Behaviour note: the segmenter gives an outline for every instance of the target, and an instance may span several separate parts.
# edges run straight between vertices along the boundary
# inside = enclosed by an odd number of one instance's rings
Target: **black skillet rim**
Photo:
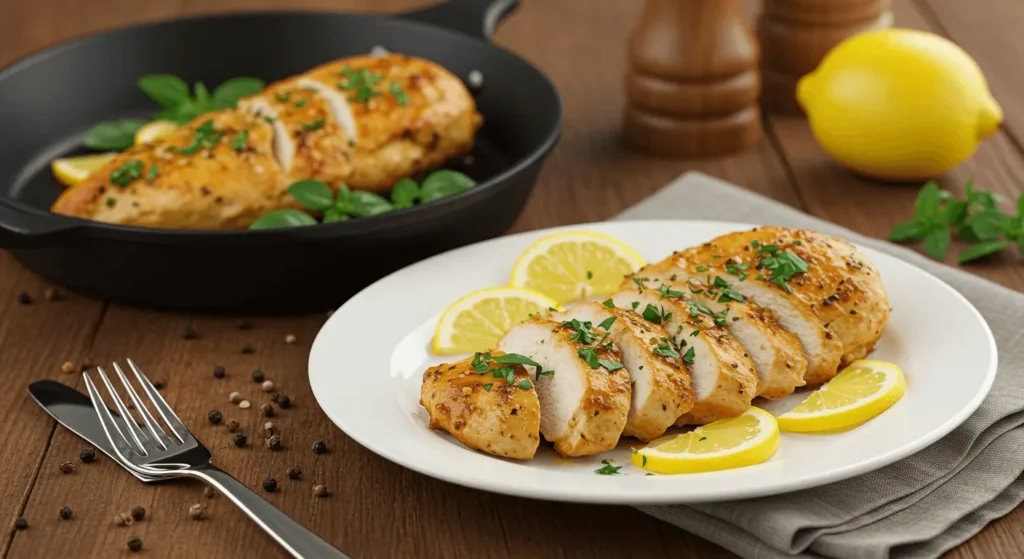
[[[508,169],[491,177],[460,193],[430,202],[376,216],[335,223],[311,226],[255,230],[185,230],[152,228],[112,224],[57,214],[28,205],[6,195],[0,195],[0,203],[12,209],[44,219],[68,224],[61,229],[103,233],[112,235],[131,234],[148,241],[213,240],[266,240],[275,237],[321,238],[378,231],[415,219],[485,194],[502,182],[525,170],[546,157],[558,141],[562,133],[564,121],[564,105],[557,88],[550,78],[533,64],[489,40],[437,24],[418,21],[408,15],[417,13],[376,14],[341,12],[322,10],[261,10],[241,12],[227,12],[188,16],[130,24],[76,37],[72,37],[21,57],[0,69],[0,80],[9,79],[24,67],[38,63],[67,49],[102,40],[124,33],[191,21],[254,17],[278,16],[340,15],[357,19],[375,20],[384,18],[425,31],[459,36],[479,43],[482,48],[491,48],[529,67],[552,90],[559,114],[552,124],[544,141],[527,156],[512,163]]]

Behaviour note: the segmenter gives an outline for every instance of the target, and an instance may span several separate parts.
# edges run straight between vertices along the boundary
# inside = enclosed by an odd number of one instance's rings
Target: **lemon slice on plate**
[[[906,392],[906,382],[900,368],[892,363],[870,360],[859,360],[852,363],[835,377],[813,393],[789,412],[778,417],[779,426],[783,431],[800,432],[830,431],[857,425],[880,414],[897,402]]]
[[[525,287],[545,294],[560,303],[581,299],[591,296],[614,292],[623,280],[623,276],[634,272],[644,265],[644,260],[632,249],[617,239],[607,234],[590,231],[570,231],[547,236],[533,243],[518,257],[511,275],[511,285],[515,287]]]
[[[557,303],[544,295],[527,289],[508,287],[482,289],[469,293],[448,307],[441,316],[434,335],[433,350],[438,356],[492,350],[498,340],[514,325],[534,315],[547,312],[551,308],[557,307]]]
[[[69,187],[74,186],[89,176],[92,172],[106,164],[115,157],[116,153],[112,152],[56,159],[51,164],[51,169],[56,179],[62,184]]]
[[[175,122],[166,120],[156,120],[143,125],[136,133],[134,139],[135,145],[140,145],[152,142],[161,138],[165,137],[179,127]]]
[[[738,417],[719,420],[697,428],[692,432],[664,437],[653,441],[644,448],[634,450],[630,460],[634,465],[649,471],[666,474],[695,473],[744,467],[761,463],[772,457],[778,449],[780,436],[778,425],[774,416],[760,408],[752,407]]]

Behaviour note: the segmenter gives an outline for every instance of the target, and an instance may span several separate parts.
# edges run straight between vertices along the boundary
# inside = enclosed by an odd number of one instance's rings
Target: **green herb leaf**
[[[682,359],[688,366],[694,364],[695,356],[695,351],[692,346],[683,354]]]
[[[135,119],[124,119],[122,120],[103,122],[92,127],[86,134],[83,143],[86,147],[98,150],[122,150],[132,146],[136,132],[147,122]]]
[[[616,361],[604,359],[598,359],[598,363],[610,372],[623,368],[625,366],[621,363]]]
[[[232,142],[232,149],[236,151],[242,151],[247,148],[248,142],[249,130],[246,129],[239,132],[233,137]]]
[[[914,215],[918,218],[930,222],[939,216],[941,196],[938,184],[933,180],[927,182],[918,194],[914,204]]]
[[[157,165],[154,163],[152,163],[149,168],[146,175],[146,180],[150,182],[154,181],[158,175],[159,171]]]
[[[334,203],[334,193],[328,185],[320,181],[308,179],[296,182],[289,186],[287,190],[298,202],[308,209],[316,211],[324,211],[331,207]]]
[[[951,229],[947,226],[939,226],[931,229],[924,235],[923,242],[925,251],[928,255],[937,260],[943,260],[948,250],[951,239]]]
[[[261,217],[252,223],[249,227],[250,230],[255,230],[317,225],[316,219],[302,211],[293,209],[283,209],[271,212]]]
[[[169,109],[177,107],[190,100],[189,89],[187,83],[179,77],[167,74],[154,74],[141,77],[137,80],[137,84],[149,97],[162,106]]]
[[[522,379],[516,386],[521,389],[530,389],[534,386],[532,384],[529,380],[525,379]]]
[[[349,191],[345,185],[342,185],[341,190],[338,195],[337,206],[351,215],[357,217],[368,217],[392,211],[394,207],[389,201],[381,196],[371,192],[363,191]]]
[[[1007,247],[1010,243],[1004,240],[999,240],[995,241],[987,241],[968,247],[961,252],[958,257],[958,263],[962,264],[986,256],[997,253]]]
[[[772,253],[773,255],[763,259],[760,263],[763,267],[771,272],[770,282],[780,286],[786,287],[786,283],[791,279],[793,275],[807,272],[808,268],[808,264],[799,256],[789,251],[781,250]],[[775,245],[765,245],[759,252],[773,246]]]
[[[203,82],[197,82],[194,87],[195,93],[195,104],[200,112],[208,112],[211,108],[211,98],[210,93]]]
[[[266,85],[264,81],[256,78],[248,77],[236,77],[227,80],[220,84],[212,93],[212,109],[218,109],[235,108],[238,102],[241,98],[254,95],[262,91]]]
[[[391,82],[389,87],[389,91],[399,105],[404,106],[408,104],[407,94],[406,93],[397,82]]]
[[[281,92],[274,92],[274,99],[280,103],[287,103],[290,99],[292,91],[288,91],[283,93]]]
[[[342,210],[336,207],[331,207],[324,211],[323,218],[323,223],[332,223],[346,221],[350,220],[350,216]]]
[[[647,304],[645,308],[642,313],[642,317],[647,320],[654,323],[661,323],[662,318],[660,313],[658,309],[651,304]]]
[[[1002,235],[1009,219],[1009,217],[997,209],[987,209],[971,216],[968,220],[967,225],[973,233],[975,237],[979,241],[989,241],[997,238]]]
[[[593,347],[584,347],[577,350],[577,354],[587,362],[590,367],[595,369],[600,366],[600,361]]]
[[[969,214],[969,203],[959,200],[950,200],[946,202],[946,206],[942,214],[942,217],[944,221],[955,227],[963,224],[966,220]]]
[[[616,308],[614,302],[611,298],[608,299],[602,302],[602,305],[608,308],[612,309]]]
[[[679,298],[684,297],[684,293],[680,291],[671,289],[668,285],[662,284],[659,288],[659,292],[662,298]]]
[[[598,326],[604,330],[608,331],[615,321],[616,321],[617,317],[611,316],[602,321]]]
[[[409,178],[404,178],[397,182],[392,189],[391,194],[391,199],[392,203],[396,209],[402,209],[412,207],[420,195],[420,187],[415,181]]]
[[[427,203],[445,197],[450,196],[474,186],[475,182],[468,176],[460,172],[452,170],[442,169],[430,173],[424,180],[421,186],[421,203]]]
[[[195,130],[193,139],[191,144],[182,148],[176,149],[172,148],[172,151],[188,155],[193,155],[202,149],[212,149],[223,135],[223,131],[216,130],[212,120],[207,120]]]
[[[322,118],[319,118],[307,123],[308,122],[300,122],[299,124],[302,130],[306,132],[312,132],[319,129],[323,127],[326,121]]]
[[[611,475],[618,474],[622,466],[615,466],[610,463],[607,459],[601,461],[603,466],[594,472],[600,475]]]
[[[120,167],[112,171],[109,176],[110,183],[120,186],[125,187],[141,177],[144,166],[144,162],[137,160],[131,160],[126,162]]]
[[[921,219],[917,218],[913,218],[898,225],[893,229],[889,236],[889,240],[895,242],[905,242],[917,240],[923,237],[929,228],[928,223]]]
[[[680,357],[679,353],[671,346],[666,344],[661,344],[663,345],[658,345],[654,348],[653,353],[663,356],[667,357],[676,358]]]
[[[484,384],[483,387],[485,391],[490,392],[493,386],[492,382],[487,384]]]
[[[172,121],[179,125],[183,125],[189,123],[202,113],[194,102],[187,100],[181,104],[172,108],[167,109],[158,113],[155,117],[156,119]]]

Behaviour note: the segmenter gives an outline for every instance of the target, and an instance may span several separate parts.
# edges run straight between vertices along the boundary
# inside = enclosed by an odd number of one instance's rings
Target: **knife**
[[[51,380],[42,380],[29,384],[29,391],[32,397],[49,415],[66,428],[88,442],[144,482],[161,481],[159,479],[137,473],[123,464],[114,451],[108,438],[103,429],[91,400],[88,396],[64,384]],[[112,414],[119,417],[117,411],[111,410]]]

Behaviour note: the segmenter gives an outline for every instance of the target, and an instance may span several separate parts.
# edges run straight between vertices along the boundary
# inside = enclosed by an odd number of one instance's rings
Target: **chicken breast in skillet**
[[[421,390],[420,404],[427,410],[430,418],[429,428],[447,431],[467,447],[498,456],[523,460],[533,459],[539,444],[540,408],[536,390],[532,388],[528,372],[520,365],[505,365],[489,360],[476,360],[485,363],[487,369],[511,368],[516,384],[511,384],[504,378],[496,378],[493,373],[486,371],[482,373],[474,366],[474,356],[455,363],[438,365],[424,372]],[[503,353],[495,351],[491,356],[499,356]]]
[[[500,350],[524,355],[539,363],[545,371],[537,377],[535,382],[541,410],[540,430],[546,440],[553,442],[556,452],[567,457],[589,456],[615,448],[626,424],[631,398],[630,379],[621,362],[621,352],[611,343],[584,343],[578,330],[545,318],[536,317],[512,327],[498,342]]]
[[[809,363],[804,379],[808,385],[820,384],[834,377],[841,367],[866,355],[874,346],[887,324],[891,308],[878,271],[851,245],[840,239],[811,231],[762,226],[749,231],[728,234],[675,254],[658,263],[647,266],[635,275],[652,279],[706,280],[708,276],[722,277],[730,284],[730,288],[752,300],[783,328],[798,337]]]
[[[482,121],[472,97],[459,78],[431,61],[395,54],[384,56],[356,56],[324,64],[302,75],[271,84],[262,93],[240,100],[238,108],[201,115],[168,137],[118,154],[113,161],[63,193],[50,209],[55,213],[110,223],[172,229],[243,229],[270,210],[300,207],[285,189],[303,178],[325,181],[335,190],[343,183],[352,189],[386,191],[399,180],[440,165],[448,159],[469,152]]]
[[[741,346],[725,328],[716,324],[716,319],[723,324],[721,318],[702,305],[690,300],[677,292],[654,290],[635,285],[629,288],[623,288],[611,297],[616,307],[630,309],[647,320],[661,325],[675,341],[677,348],[691,374],[691,382],[694,392],[694,407],[676,421],[676,425],[706,424],[719,419],[739,416],[747,410],[756,394],[758,381],[754,365]]]
[[[553,314],[550,318],[557,321],[577,321],[569,325],[578,329],[587,328],[598,341],[606,335],[622,353],[622,363],[631,380],[632,400],[622,436],[632,436],[646,442],[659,437],[693,406],[693,392],[690,386],[689,374],[667,333],[660,326],[644,320],[630,311],[608,307],[592,300],[569,306],[564,313]]]

